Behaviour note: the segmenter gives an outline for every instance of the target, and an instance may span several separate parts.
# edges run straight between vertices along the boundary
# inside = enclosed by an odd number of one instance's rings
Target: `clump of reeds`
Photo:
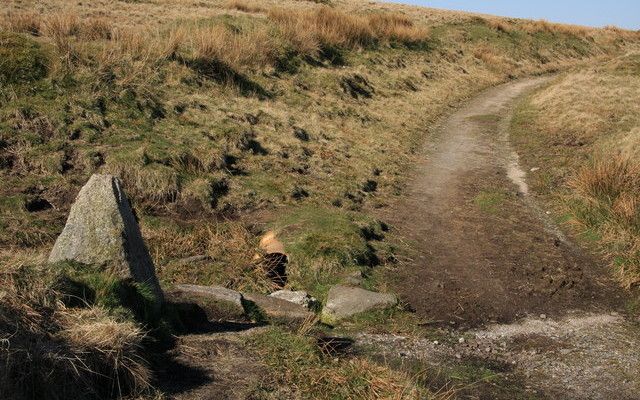
[[[627,155],[618,155],[612,157],[598,158],[588,165],[580,169],[569,182],[575,196],[579,201],[581,207],[578,211],[580,220],[587,228],[597,230],[601,237],[601,242],[614,250],[612,254],[617,258],[616,266],[621,267],[621,272],[627,285],[640,284],[640,268],[638,264],[640,257],[640,163]]]
[[[0,397],[9,399],[46,398],[88,398],[119,397],[141,393],[150,388],[150,373],[146,363],[140,355],[141,343],[145,335],[136,323],[115,319],[103,308],[86,304],[83,308],[72,308],[65,306],[62,294],[56,289],[61,275],[41,267],[11,267],[6,264],[17,257],[3,257],[0,278],[0,362]]]

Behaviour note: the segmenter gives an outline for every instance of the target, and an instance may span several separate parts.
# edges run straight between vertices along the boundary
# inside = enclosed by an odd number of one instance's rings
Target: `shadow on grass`
[[[273,95],[256,82],[252,81],[249,77],[235,70],[226,64],[215,60],[194,59],[190,60],[182,60],[186,65],[204,77],[220,84],[230,86],[236,88],[242,96],[249,97],[257,97],[261,99],[268,99],[273,97]]]

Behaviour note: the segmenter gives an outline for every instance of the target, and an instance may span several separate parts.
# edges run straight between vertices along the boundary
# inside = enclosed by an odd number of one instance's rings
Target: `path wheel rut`
[[[386,344],[385,356],[409,356],[431,363],[462,363],[471,359],[498,361],[515,369],[510,373],[525,377],[526,398],[609,399],[639,399],[640,343],[637,324],[623,313],[627,295],[601,261],[565,237],[527,189],[506,135],[513,109],[524,94],[547,81],[548,77],[537,77],[509,83],[486,91],[455,112],[443,122],[423,151],[425,155],[415,168],[404,197],[385,211],[383,217],[394,225],[412,251],[390,277],[397,294],[422,318],[457,340],[445,345],[398,337],[361,337],[364,343]],[[496,392],[479,398],[513,398]]]

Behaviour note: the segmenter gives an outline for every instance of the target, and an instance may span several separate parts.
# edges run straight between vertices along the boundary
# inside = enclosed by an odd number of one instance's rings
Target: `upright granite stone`
[[[155,269],[128,201],[122,189],[120,180],[116,176],[94,174],[80,191],[72,207],[64,230],[57,239],[49,258],[49,262],[59,262],[69,260],[91,265],[97,265],[114,268],[124,278],[133,278],[136,282],[149,284],[160,303],[164,298],[155,273]]]

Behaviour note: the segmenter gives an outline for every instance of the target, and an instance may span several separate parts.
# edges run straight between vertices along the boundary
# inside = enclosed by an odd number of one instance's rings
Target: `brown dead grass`
[[[409,44],[429,39],[428,29],[416,27],[413,21],[408,17],[398,14],[374,14],[362,16],[349,14],[326,7],[322,7],[314,11],[307,11],[276,8],[269,10],[269,18],[278,23],[283,36],[295,50],[302,54],[306,54],[320,47],[332,46],[351,49],[372,47],[380,43],[385,43],[392,41]]]
[[[580,200],[580,206],[578,210],[578,221],[584,228],[596,230],[600,236],[600,242],[604,245],[609,247],[609,254],[613,259],[614,266],[619,272],[622,280],[628,288],[640,284],[640,162],[625,155],[618,155],[611,157],[599,157],[595,159],[588,165],[581,168],[570,178],[569,185],[572,190],[572,196]]]
[[[225,5],[226,8],[233,9],[249,13],[259,13],[268,11],[261,4],[253,2],[247,2],[234,0],[232,1],[228,1]]]
[[[223,26],[212,26],[196,30],[192,36],[192,44],[196,59],[212,63],[219,63],[233,68],[250,67],[260,67],[269,65],[274,61],[276,53],[276,46],[267,28],[255,28],[236,33]]]
[[[503,70],[507,69],[505,57],[497,50],[487,45],[480,45],[474,49],[473,54],[474,57],[498,69]]]
[[[199,284],[203,285],[216,284],[242,291],[259,292],[270,292],[277,289],[277,285],[268,278],[268,265],[264,265],[256,255],[260,255],[256,235],[251,232],[251,227],[241,222],[227,221],[216,223],[200,223],[177,231],[175,226],[167,225],[150,229],[144,228],[143,233],[160,276],[172,282]],[[196,255],[206,255],[210,260],[199,264],[182,264],[176,261]]]
[[[562,34],[575,36],[584,38],[588,36],[590,29],[582,26],[566,24],[554,23],[541,19],[541,20],[525,22],[519,28],[525,32],[530,33],[541,33]]]
[[[10,12],[4,15],[3,21],[2,25],[10,31],[28,33],[35,36],[47,36],[54,37],[77,36],[81,39],[89,41],[111,38],[112,22],[102,17],[93,17],[81,18],[76,14],[64,12],[40,13],[24,12]]]
[[[41,255],[10,252],[4,252],[0,256],[0,359],[3,366],[0,370],[0,397],[10,399],[46,398],[119,397],[131,394],[139,394],[149,389],[150,373],[140,354],[141,342],[145,335],[134,323],[118,321],[104,310],[97,307],[78,309],[66,308],[60,300],[60,295],[54,289],[56,275],[36,267],[25,265],[25,259],[40,263]]]

